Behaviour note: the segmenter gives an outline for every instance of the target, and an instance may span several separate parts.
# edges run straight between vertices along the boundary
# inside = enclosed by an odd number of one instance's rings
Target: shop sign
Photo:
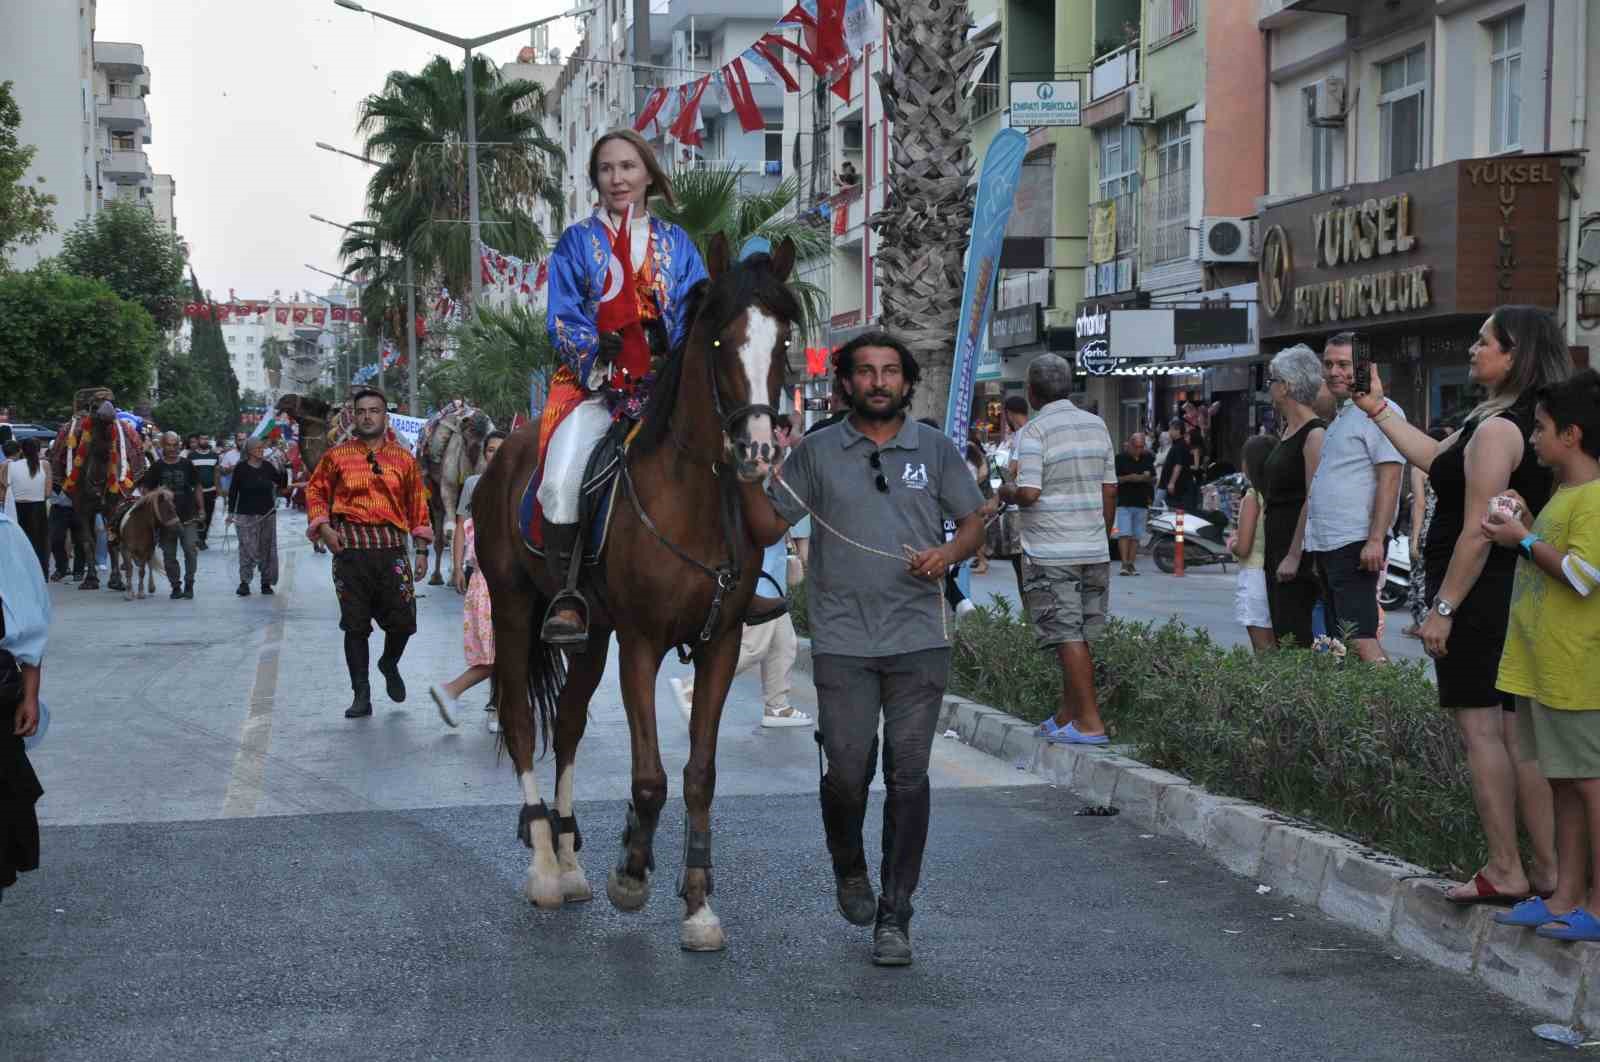
[[[1098,339],[1080,344],[1076,354],[1077,367],[1090,376],[1105,376],[1111,374],[1122,361],[1111,354],[1108,340]]]
[[[1076,127],[1081,125],[1081,82],[1076,80],[1059,81],[1014,81],[1010,83],[1010,109],[1009,124],[1015,128],[1050,126]]]
[[[1102,264],[1111,263],[1116,256],[1116,199],[1108,199],[1090,205],[1090,258],[1092,263]]]
[[[1267,338],[1419,318],[1491,312],[1496,305],[1513,302],[1551,305],[1557,300],[1560,157],[1547,155],[1505,160],[1462,160],[1377,183],[1356,185],[1274,206],[1263,212],[1264,235],[1259,270],[1262,335]]]
[[[977,381],[989,381],[1002,379],[1003,374],[1003,359],[999,350],[993,347],[985,347],[980,350],[974,378]]]
[[[1079,341],[1090,338],[1109,336],[1109,314],[1107,310],[1091,308],[1081,308],[1076,320],[1076,336]]]
[[[1026,305],[995,311],[990,324],[990,337],[992,346],[999,349],[1008,349],[1037,344],[1040,337],[1041,306],[1037,303],[1030,303]]]

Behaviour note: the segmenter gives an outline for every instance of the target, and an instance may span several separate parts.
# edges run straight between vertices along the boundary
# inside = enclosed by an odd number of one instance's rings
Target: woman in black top
[[[1296,648],[1309,648],[1313,640],[1312,618],[1319,593],[1311,558],[1304,553],[1303,544],[1308,488],[1319,463],[1326,425],[1312,410],[1323,382],[1321,362],[1315,353],[1302,344],[1277,353],[1269,365],[1269,389],[1280,423],[1284,424],[1283,437],[1264,463],[1261,491],[1264,501],[1264,569],[1274,634],[1281,645],[1291,637]]]
[[[1372,392],[1354,396],[1359,407],[1373,418],[1400,452],[1429,475],[1437,501],[1423,548],[1431,608],[1419,632],[1427,652],[1434,658],[1441,706],[1453,710],[1467,750],[1475,797],[1488,846],[1488,862],[1472,881],[1448,894],[1458,903],[1488,902],[1552,890],[1556,880],[1552,796],[1535,760],[1519,760],[1512,703],[1494,687],[1509,614],[1515,551],[1493,545],[1479,530],[1492,498],[1514,489],[1536,514],[1553,489],[1548,472],[1539,468],[1528,438],[1532,424],[1532,398],[1540,387],[1571,375],[1571,358],[1554,316],[1533,306],[1499,307],[1484,323],[1469,357],[1471,379],[1490,393],[1458,432],[1439,442],[1385,409],[1381,383],[1373,373]],[[1532,840],[1533,873],[1525,873],[1517,843],[1517,811]]]
[[[271,594],[278,577],[276,530],[276,498],[287,486],[286,472],[264,459],[265,441],[256,437],[246,441],[245,458],[235,466],[227,500],[228,521],[234,525],[238,534],[240,582],[236,592],[241,597],[250,595],[250,580],[253,572],[259,569],[262,594]]]

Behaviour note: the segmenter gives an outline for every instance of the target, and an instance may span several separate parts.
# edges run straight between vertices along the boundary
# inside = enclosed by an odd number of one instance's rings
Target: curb
[[[947,693],[938,722],[938,732],[954,731],[964,744],[1016,765],[1095,804],[1117,804],[1122,815],[1153,831],[1192,842],[1232,872],[1271,887],[1275,892],[1316,908],[1337,922],[1371,933],[1436,966],[1471,977],[1491,991],[1543,1015],[1584,1029],[1600,1029],[1600,947],[1551,941],[1526,930],[1498,925],[1491,920],[1496,908],[1456,906],[1444,899],[1439,878],[1422,868],[1269,809],[1238,799],[1214,794],[1180,776],[1147,765],[1111,749],[1047,744],[1033,736],[1033,726],[1003,711]],[[796,667],[811,670],[811,640],[801,638]]]

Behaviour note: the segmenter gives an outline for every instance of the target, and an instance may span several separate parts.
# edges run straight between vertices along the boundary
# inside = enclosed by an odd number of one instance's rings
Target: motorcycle
[[[1185,568],[1220,563],[1224,568],[1235,559],[1224,543],[1224,532],[1228,523],[1227,515],[1218,509],[1183,513],[1184,558]],[[1171,574],[1176,568],[1177,537],[1177,510],[1153,510],[1148,522],[1152,555],[1159,570]]]
[[[1387,552],[1384,580],[1379,593],[1379,606],[1387,611],[1405,608],[1408,602],[1411,576],[1411,558],[1408,539],[1401,534],[1391,539]]]

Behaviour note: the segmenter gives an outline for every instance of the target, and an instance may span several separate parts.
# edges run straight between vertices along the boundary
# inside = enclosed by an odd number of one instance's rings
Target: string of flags
[[[286,325],[292,322],[297,325],[325,326],[330,320],[334,323],[362,324],[365,320],[363,312],[355,307],[313,307],[289,305],[276,305],[266,302],[245,301],[232,303],[191,302],[185,304],[184,315],[192,319],[226,322],[254,317],[259,318],[271,312],[277,324]]]
[[[751,75],[764,82],[781,83],[788,92],[800,92],[800,83],[789,68],[785,53],[792,53],[797,64],[804,64],[846,103],[851,98],[852,74],[866,47],[877,40],[880,25],[872,15],[870,0],[801,0],[768,31],[718,70],[678,85],[657,87],[650,93],[634,122],[634,130],[651,137],[667,135],[686,145],[702,148],[704,125],[700,107],[707,89],[714,87],[722,113],[736,113],[744,132],[756,132],[765,128],[765,120],[755,99]],[[798,28],[800,41],[791,40],[788,33]]]
[[[352,383],[360,385],[368,383],[376,377],[380,371],[386,371],[392,368],[405,366],[407,362],[405,354],[397,348],[393,340],[385,338],[379,352],[379,362],[365,364],[356,369],[352,377]]]

